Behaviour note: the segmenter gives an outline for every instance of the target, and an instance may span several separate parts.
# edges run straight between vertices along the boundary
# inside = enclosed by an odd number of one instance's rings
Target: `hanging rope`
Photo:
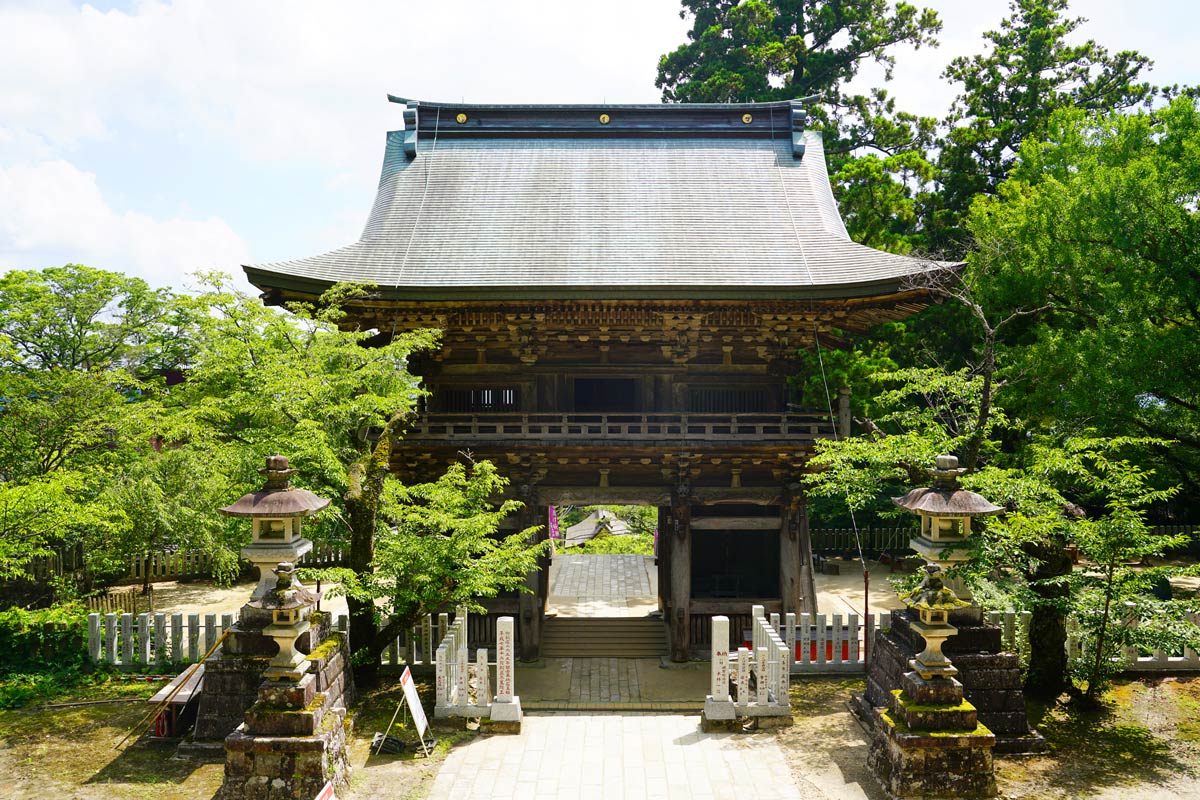
[[[863,572],[864,588],[864,618],[863,623],[865,627],[870,612],[869,593],[870,574],[861,543],[861,538],[853,508],[849,507],[850,517],[855,538],[856,546]],[[817,323],[814,316],[814,341],[823,384],[827,402],[827,407],[833,431],[835,441],[840,441],[840,437],[837,423],[832,404],[831,395],[824,366]],[[864,636],[864,655],[866,651],[867,644]]]
[[[409,258],[410,251],[418,229],[425,206],[430,180],[430,176],[437,150],[441,109],[438,108],[435,118],[435,126],[432,145],[428,156],[425,160],[424,183],[420,200],[397,276],[395,286],[400,286]]]

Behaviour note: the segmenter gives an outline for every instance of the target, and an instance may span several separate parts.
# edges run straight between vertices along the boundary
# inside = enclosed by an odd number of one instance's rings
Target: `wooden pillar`
[[[849,387],[841,387],[838,391],[838,438],[842,439],[849,438],[851,434],[851,408],[850,403],[851,391]]]
[[[540,643],[545,601],[540,595],[544,581],[542,576],[543,570],[540,563],[538,567],[526,574],[524,584],[529,591],[520,593],[518,597],[519,614],[517,622],[520,641],[520,657],[522,661],[534,661],[539,657]],[[537,502],[536,487],[529,485],[525,485],[520,488],[520,496],[525,505],[520,514],[522,529],[542,524],[543,529],[531,537],[531,543],[535,543],[545,538],[545,520],[537,518],[540,507]]]
[[[672,495],[672,518],[670,570],[670,587],[671,605],[668,626],[670,637],[671,660],[677,662],[687,661],[690,654],[690,611],[691,569],[691,515],[690,492],[680,491]]]
[[[658,596],[659,608],[665,619],[669,609],[670,587],[669,557],[671,537],[671,520],[670,509],[665,507],[658,507],[658,548],[656,562],[658,577]]]
[[[799,613],[801,608],[801,565],[798,512],[791,500],[790,494],[786,489],[783,493],[783,503],[780,508],[779,551],[779,578],[782,613]]]
[[[813,571],[813,555],[806,496],[800,488],[796,493],[796,511],[798,532],[800,564],[800,587],[801,591],[800,600],[800,612],[814,614],[818,613],[817,597],[815,587],[815,577]]]

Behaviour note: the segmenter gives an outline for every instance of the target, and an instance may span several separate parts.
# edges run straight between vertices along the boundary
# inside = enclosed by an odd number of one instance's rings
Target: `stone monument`
[[[979,719],[996,737],[996,752],[1026,752],[1042,749],[1045,741],[1030,729],[1025,706],[1019,654],[1003,651],[1000,628],[983,622],[983,610],[976,605],[967,586],[944,571],[968,559],[972,517],[998,514],[1004,510],[977,494],[959,487],[958,480],[963,471],[954,456],[943,455],[937,458],[932,487],[915,489],[892,502],[920,517],[922,527],[909,545],[938,569],[937,580],[964,605],[946,609],[948,622],[953,632],[941,643],[939,651],[952,660],[966,700],[974,706]],[[901,687],[913,659],[929,644],[919,612],[913,608],[892,612],[890,631],[878,630],[871,645],[866,691],[851,704],[859,718],[872,725],[875,709],[891,707],[894,692]]]
[[[996,796],[992,751],[996,737],[978,721],[975,707],[963,698],[963,685],[954,678],[958,671],[942,651],[943,643],[957,631],[947,622],[952,611],[970,606],[945,585],[939,564],[930,564],[919,588],[900,597],[919,616],[912,626],[927,642],[923,651],[908,662],[910,670],[902,678],[900,688],[891,693],[888,708],[876,710],[876,723],[868,762],[890,797],[904,800],[931,797],[984,798]]]
[[[180,753],[188,755],[218,755],[223,753],[223,740],[240,724],[247,709],[254,703],[269,660],[276,652],[276,644],[263,630],[272,623],[272,612],[255,604],[274,589],[277,581],[271,569],[281,562],[295,563],[312,548],[312,542],[302,536],[301,520],[327,507],[330,501],[305,490],[290,486],[289,477],[297,471],[290,468],[286,456],[276,455],[267,458],[264,467],[258,470],[266,479],[260,491],[246,494],[233,504],[219,510],[228,516],[249,518],[252,523],[252,542],[241,550],[241,556],[259,569],[259,581],[222,646],[219,656],[209,659],[205,665],[204,685],[192,739],[181,744]],[[325,638],[329,625],[318,616],[295,642],[297,652],[307,653]]]
[[[349,654],[345,634],[332,632],[307,656],[296,649],[297,639],[313,630],[313,605],[317,598],[297,580],[293,564],[283,561],[274,571],[275,587],[248,605],[272,616],[263,632],[279,646],[257,691],[256,701],[245,713],[243,723],[225,739],[226,764],[224,781],[219,796],[223,800],[307,800],[317,795],[328,782],[338,794],[348,786],[350,769],[346,742],[347,666]]]

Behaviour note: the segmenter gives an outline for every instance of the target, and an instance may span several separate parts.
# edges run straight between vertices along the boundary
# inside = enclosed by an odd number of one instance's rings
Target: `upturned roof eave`
[[[904,285],[907,275],[860,282],[810,285],[619,285],[558,286],[532,285],[498,286],[377,286],[373,293],[377,299],[394,301],[401,300],[424,302],[485,300],[665,300],[688,299],[719,300],[818,300],[855,299],[900,293],[912,289]],[[251,265],[243,265],[248,281],[264,292],[275,290],[316,297],[332,286],[335,282],[260,269]],[[961,264],[945,264],[946,269],[957,269]]]

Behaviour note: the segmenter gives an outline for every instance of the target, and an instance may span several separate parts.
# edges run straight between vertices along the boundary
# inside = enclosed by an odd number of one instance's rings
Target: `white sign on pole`
[[[401,677],[401,684],[405,698],[410,708],[419,737],[423,740],[428,723],[409,668],[405,667]]]

